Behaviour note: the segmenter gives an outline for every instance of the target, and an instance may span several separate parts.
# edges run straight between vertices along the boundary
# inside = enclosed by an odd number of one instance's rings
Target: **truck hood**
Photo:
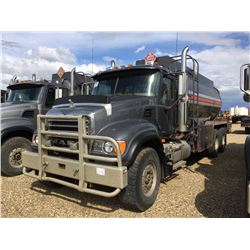
[[[7,103],[2,103],[0,107],[1,116],[1,120],[5,119],[22,117],[24,111],[28,110],[32,110],[37,109],[37,105],[36,103],[24,102],[5,102]]]
[[[129,119],[143,119],[145,107],[155,104],[154,97],[128,96],[114,96],[109,99],[108,103],[94,103],[90,102],[86,103],[70,103],[58,105],[53,107],[46,115],[60,116],[65,115],[70,115],[75,116],[82,115],[90,117],[91,121],[91,132],[97,134],[102,130],[114,123]]]

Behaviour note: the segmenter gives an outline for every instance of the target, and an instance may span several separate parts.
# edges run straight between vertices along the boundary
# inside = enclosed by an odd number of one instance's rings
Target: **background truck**
[[[247,216],[250,217],[250,136],[247,136],[245,143],[245,155],[246,175],[246,206]],[[246,102],[250,102],[250,63],[249,63],[241,66],[240,73],[240,88],[244,93],[244,99]]]
[[[68,96],[75,94],[86,94],[89,89],[89,84],[91,81],[91,77],[81,72],[76,73],[75,68],[70,72],[65,72],[61,67],[60,70],[61,77],[57,74],[53,74],[51,83],[45,80],[41,81],[37,81],[34,73],[31,80],[25,81],[18,81],[14,76],[7,88],[9,93],[7,102],[1,104],[1,170],[2,174],[9,176],[17,175],[22,173],[22,165],[21,152],[25,149],[29,148],[33,133],[37,125],[36,120],[37,114],[45,114],[52,106],[56,98]]]
[[[237,123],[239,120],[241,124],[242,125],[240,126],[245,128],[245,133],[248,134],[250,133],[250,117],[249,112],[250,112],[249,108],[245,107],[241,107],[235,106],[237,107],[231,107],[230,110],[230,116],[233,124]]]
[[[1,88],[1,103],[6,102],[8,94],[7,90],[2,90]]]
[[[210,155],[214,157],[225,150],[226,140],[227,122],[222,120],[218,121],[215,119],[220,110],[221,100],[219,92],[214,86],[212,81],[199,73],[199,63],[188,54],[188,47],[186,47],[180,56],[172,57],[165,56],[157,58],[150,52],[144,60],[137,61],[136,66],[129,65],[117,68],[112,61],[112,69],[97,73],[94,77],[95,82],[90,96],[75,96],[71,98],[63,98],[56,100],[55,106],[45,115],[38,115],[38,134],[34,135],[37,143],[37,152],[23,151],[23,173],[43,181],[48,181],[61,184],[84,192],[109,197],[119,196],[121,202],[136,210],[144,211],[154,204],[160,185],[160,181],[169,176],[178,168],[185,166],[185,161],[192,152],[201,152],[207,150]],[[191,64],[191,68],[187,67],[188,60]]]

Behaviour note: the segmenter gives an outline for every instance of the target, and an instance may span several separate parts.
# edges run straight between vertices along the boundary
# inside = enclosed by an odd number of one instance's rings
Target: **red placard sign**
[[[146,64],[154,64],[155,61],[157,57],[150,51],[144,59],[145,59]]]
[[[57,72],[57,74],[61,79],[62,77],[63,76],[65,72],[63,68],[61,67],[60,67]]]

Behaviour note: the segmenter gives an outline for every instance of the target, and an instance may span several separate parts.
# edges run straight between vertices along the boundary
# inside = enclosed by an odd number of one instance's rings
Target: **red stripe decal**
[[[201,102],[212,104],[216,105],[220,105],[221,103],[221,101],[217,101],[201,97],[198,97],[198,101]],[[189,95],[188,98],[189,96],[189,100],[193,100],[197,101],[197,96],[195,96]]]

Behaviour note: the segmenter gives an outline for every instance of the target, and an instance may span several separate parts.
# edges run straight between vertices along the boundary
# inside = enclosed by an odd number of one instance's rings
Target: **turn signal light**
[[[122,155],[125,151],[126,147],[126,142],[124,141],[117,141],[117,142],[119,146],[120,152]],[[116,147],[115,149],[114,147],[114,152],[117,153]]]

